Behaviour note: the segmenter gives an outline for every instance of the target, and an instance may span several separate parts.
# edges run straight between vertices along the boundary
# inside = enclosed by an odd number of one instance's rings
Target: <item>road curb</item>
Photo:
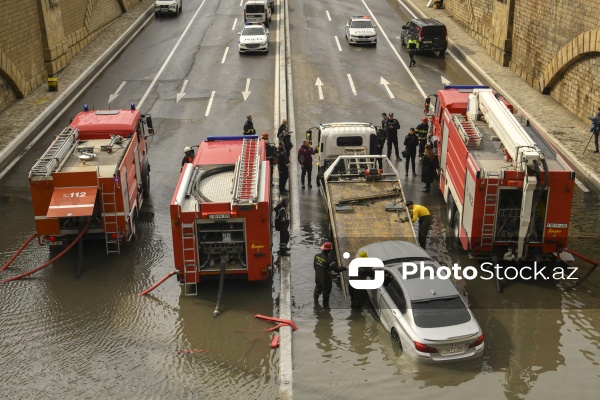
[[[59,93],[58,97],[0,152],[0,177],[4,175],[21,157],[27,149],[39,140],[45,134],[48,129],[62,114],[56,111],[68,107],[75,101],[77,92],[84,90],[94,81],[95,76],[99,74],[109,65],[111,60],[121,53],[130,41],[134,39],[150,20],[149,16],[153,16],[153,6],[144,11],[140,16],[119,38],[76,79],[64,91]]]

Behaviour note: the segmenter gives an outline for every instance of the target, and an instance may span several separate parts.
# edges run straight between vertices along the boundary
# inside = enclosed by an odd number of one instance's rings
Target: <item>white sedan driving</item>
[[[269,48],[269,44],[268,40],[269,34],[269,30],[261,23],[247,23],[239,34],[240,35],[239,42],[239,53],[252,52],[268,52]]]

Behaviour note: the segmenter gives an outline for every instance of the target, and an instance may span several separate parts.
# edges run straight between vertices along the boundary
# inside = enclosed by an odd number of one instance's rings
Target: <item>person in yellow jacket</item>
[[[412,202],[414,201],[407,201],[406,205],[408,209],[412,215],[412,223],[419,221],[419,229],[418,236],[419,244],[424,250],[426,247],[426,241],[431,224],[432,221],[430,212],[427,208],[421,205],[417,205]]]
[[[407,47],[409,54],[410,60],[409,67],[411,67],[416,64],[416,61],[414,60],[414,56],[419,47],[419,43],[413,35],[412,34],[407,42]]]

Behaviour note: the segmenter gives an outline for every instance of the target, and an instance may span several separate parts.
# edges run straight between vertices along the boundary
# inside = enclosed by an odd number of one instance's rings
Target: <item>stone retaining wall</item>
[[[136,5],[149,6],[153,0],[20,0],[16,2],[4,1],[0,2],[0,112],[20,98],[25,97],[39,86],[45,85],[49,76],[55,76],[68,65],[71,59],[92,42],[113,21]]]

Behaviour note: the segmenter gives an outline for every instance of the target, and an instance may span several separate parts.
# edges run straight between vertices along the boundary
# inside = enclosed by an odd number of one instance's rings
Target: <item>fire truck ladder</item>
[[[63,164],[73,152],[78,142],[78,130],[75,128],[67,127],[57,136],[50,146],[42,156],[34,165],[30,172],[30,176],[49,176]]]
[[[237,205],[243,204],[248,205],[253,205],[257,204],[257,190],[259,175],[259,139],[256,138],[252,139],[243,139],[242,150],[241,155],[236,170],[233,203]]]
[[[346,171],[353,173],[358,173],[362,170],[366,169],[373,170],[377,170],[376,160],[372,158],[367,158],[366,149],[363,147],[343,147],[343,155],[356,155],[356,158],[349,158],[344,160],[345,164]]]
[[[498,189],[500,181],[500,173],[496,171],[485,171],[486,189],[484,201],[484,208],[481,239],[481,247],[492,246],[494,239],[494,225],[496,218],[498,195]]]
[[[467,120],[462,116],[454,116],[454,123],[462,137],[465,144],[467,148],[472,149],[480,149],[483,136],[477,127],[473,123],[471,120]]]
[[[103,185],[102,196],[103,213],[102,211],[105,234],[105,241],[107,254],[115,253],[120,255],[120,249],[119,230],[116,197],[116,183],[112,191],[103,190],[107,185]]]
[[[182,223],[182,239],[183,261],[184,295],[189,296],[193,296],[197,295],[197,282],[198,264],[196,255],[197,237],[196,222],[191,223]]]

